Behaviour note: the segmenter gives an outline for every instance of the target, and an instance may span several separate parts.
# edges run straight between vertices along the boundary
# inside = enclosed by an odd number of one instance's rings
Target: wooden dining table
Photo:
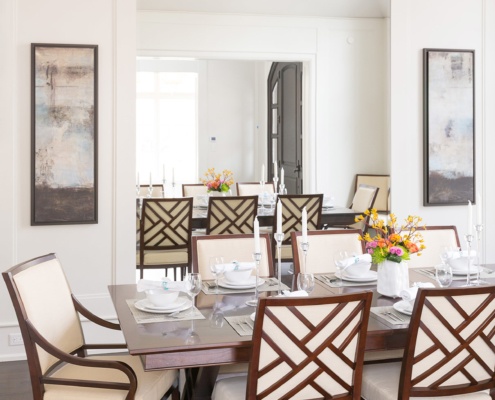
[[[183,398],[200,399],[208,397],[213,385],[215,375],[220,365],[247,362],[250,358],[252,342],[251,336],[240,336],[224,318],[231,316],[248,317],[254,312],[255,308],[246,305],[246,301],[253,297],[253,293],[225,294],[207,294],[200,292],[196,299],[196,305],[203,315],[204,319],[138,324],[130,310],[127,300],[144,298],[144,294],[136,292],[136,284],[108,286],[130,354],[141,357],[145,371],[164,369],[183,368],[188,371],[189,384],[186,388]],[[369,319],[365,351],[369,352],[405,348],[408,324],[390,326],[375,318]],[[373,291],[373,307],[390,306],[402,299],[383,296],[376,292],[376,282],[372,282],[367,286],[354,286],[330,287],[315,279],[316,285],[310,296],[324,296],[368,290]],[[409,269],[410,282],[430,282],[438,286],[433,278],[420,273],[419,270]],[[190,381],[198,379],[200,368],[204,371],[210,370],[211,378],[205,371],[201,385],[195,385]],[[294,289],[294,278],[291,274],[283,276],[283,282]],[[273,292],[260,292],[260,296],[277,295],[277,286]],[[451,286],[462,286],[466,281],[456,279]],[[487,280],[495,285],[495,272],[494,279]]]

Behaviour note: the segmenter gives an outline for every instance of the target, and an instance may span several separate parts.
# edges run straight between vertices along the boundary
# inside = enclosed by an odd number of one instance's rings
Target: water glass
[[[192,308],[191,312],[195,312],[194,300],[195,296],[201,291],[202,285],[202,279],[200,274],[198,273],[191,273],[186,276],[186,287],[190,296],[191,296],[192,302]]]
[[[315,286],[315,279],[313,274],[311,273],[299,273],[297,277],[297,286],[298,290],[303,290],[307,292],[308,294],[312,292]]]
[[[334,262],[336,269],[335,277],[336,279],[335,283],[339,286],[342,286],[342,276],[344,272],[345,268],[344,266],[343,268],[344,262],[344,260],[348,259],[350,257],[350,253],[348,251],[344,250],[338,250],[334,255]]]
[[[217,256],[213,257],[210,257],[209,262],[210,272],[215,276],[216,291],[218,294],[218,279],[224,271],[225,266],[223,257],[221,256]]]
[[[441,264],[436,266],[435,267],[435,273],[436,279],[440,287],[448,287],[451,285],[453,277],[452,270],[451,266],[448,264]]]

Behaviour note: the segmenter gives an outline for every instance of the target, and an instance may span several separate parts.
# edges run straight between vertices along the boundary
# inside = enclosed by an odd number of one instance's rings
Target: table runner
[[[278,291],[278,280],[275,278],[262,278],[265,279],[265,283],[257,288],[259,292],[272,291]],[[255,288],[243,289],[234,289],[224,288],[220,286],[218,288],[218,294],[225,294],[248,293],[255,293]],[[216,287],[211,285],[214,285],[214,281],[204,281],[202,287],[203,293],[207,294],[217,294]],[[288,286],[282,283],[282,290],[291,290]]]
[[[140,324],[173,321],[181,321],[199,319],[206,319],[198,309],[195,309],[193,314],[189,314],[191,308],[184,310],[179,313],[174,317],[172,317],[168,314],[162,314],[150,313],[137,309],[134,305],[135,302],[142,299],[127,299],[126,301],[135,319],[136,323]]]

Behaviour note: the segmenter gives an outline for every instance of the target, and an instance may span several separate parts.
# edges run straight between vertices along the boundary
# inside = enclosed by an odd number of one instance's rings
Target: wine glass
[[[315,286],[315,282],[314,275],[311,273],[299,273],[297,279],[297,286],[298,290],[303,290],[307,292],[308,294],[312,292]]]
[[[215,277],[215,285],[216,293],[218,293],[218,279],[224,271],[225,270],[225,266],[223,256],[213,256],[215,257],[210,257],[209,262],[209,266],[210,270]]]
[[[450,265],[448,264],[440,264],[436,266],[435,267],[435,273],[436,279],[440,287],[448,287],[451,285],[453,277],[452,269]]]
[[[348,259],[350,257],[350,253],[348,251],[344,250],[338,250],[334,255],[334,263],[336,268],[336,272],[335,275],[336,279],[335,283],[339,286],[342,286],[343,284],[342,280],[342,276],[346,267],[344,265],[344,260]]]
[[[202,279],[200,274],[198,273],[191,273],[187,275],[186,280],[186,287],[188,291],[192,301],[192,308],[190,314],[195,313],[196,309],[195,305],[194,304],[194,299],[197,294],[201,291],[202,283]]]

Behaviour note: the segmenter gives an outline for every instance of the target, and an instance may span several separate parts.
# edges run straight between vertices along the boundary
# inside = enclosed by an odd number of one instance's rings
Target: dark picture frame
[[[424,206],[465,205],[470,201],[474,204],[476,191],[475,183],[475,50],[423,49],[424,103]]]
[[[94,224],[98,222],[98,145],[98,45],[32,43],[31,48],[31,225]]]

